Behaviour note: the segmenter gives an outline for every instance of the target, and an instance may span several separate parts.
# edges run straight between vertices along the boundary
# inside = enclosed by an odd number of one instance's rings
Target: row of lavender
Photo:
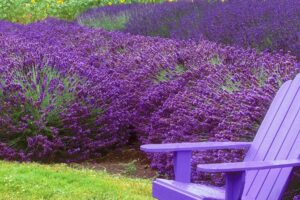
[[[219,45],[208,41],[179,41],[109,32],[81,27],[75,23],[69,23],[52,19],[25,26],[0,21],[0,158],[12,160],[31,160],[47,162],[59,161],[74,162],[97,158],[114,148],[123,146],[136,137],[141,144],[147,143],[215,141],[247,141],[252,139],[276,91],[283,82],[294,77],[299,71],[299,67],[294,56],[274,54]],[[241,160],[242,152],[219,152],[195,153],[193,157],[193,163],[214,162]],[[157,169],[163,174],[172,176],[171,155],[151,155],[152,167]],[[194,171],[193,180],[208,181],[213,180],[218,184],[221,180],[219,176],[212,177],[205,174],[198,174]]]
[[[125,14],[128,18],[123,27],[119,27],[122,31],[140,35],[145,35],[166,37],[176,39],[191,39],[198,40],[203,38],[229,45],[234,45],[246,48],[250,47],[262,50],[282,51],[286,52],[290,51],[300,59],[300,1],[296,0],[230,0],[223,3],[220,1],[210,1],[196,0],[195,2],[187,1],[157,4],[139,5],[123,5],[93,9],[86,12],[79,16],[78,20],[84,24],[93,25],[89,21],[100,21],[97,25],[101,26],[101,20],[106,16],[115,17]]]

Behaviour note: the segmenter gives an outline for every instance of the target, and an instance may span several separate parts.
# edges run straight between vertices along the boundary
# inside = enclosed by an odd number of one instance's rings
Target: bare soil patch
[[[103,170],[109,173],[114,174],[119,174],[135,178],[148,178],[153,179],[158,176],[156,172],[150,168],[149,161],[145,155],[138,148],[134,147],[126,147],[124,148],[115,150],[111,152],[99,159],[92,162],[86,162],[78,164],[73,163],[69,165],[74,168],[86,168],[96,170]]]

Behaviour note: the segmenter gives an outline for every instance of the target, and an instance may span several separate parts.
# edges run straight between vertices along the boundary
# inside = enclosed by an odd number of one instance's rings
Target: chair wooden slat
[[[279,111],[279,109],[283,103],[283,101],[291,85],[292,81],[287,81],[287,82],[283,84],[275,96],[275,97],[272,102],[270,107],[267,112],[267,113],[260,127],[259,128],[257,133],[252,143],[252,145],[245,157],[245,161],[249,161],[254,160],[255,157],[259,148],[260,148],[261,143],[264,139],[266,136],[266,132],[269,130],[276,115]],[[250,185],[252,184],[254,179],[258,172],[254,171],[250,171],[246,173],[247,180],[245,184],[244,195],[247,195],[250,189]]]
[[[252,160],[273,160],[275,157],[277,152],[280,147],[280,143],[274,143],[275,139],[279,136],[279,140],[283,140],[286,137],[287,131],[286,129],[289,129],[294,118],[298,110],[291,107],[298,93],[299,88],[300,84],[300,76],[297,76],[291,84],[287,91],[287,92],[271,124],[264,134],[263,140],[257,142],[253,144],[249,151],[253,148],[257,148],[255,153],[251,152],[255,155],[250,158]],[[246,184],[244,192],[244,196],[253,196],[257,195],[260,190],[260,187],[263,183],[268,174],[268,170],[260,170],[255,172],[248,172],[246,178]],[[249,159],[249,156],[245,160]],[[268,157],[269,151],[270,153]]]
[[[252,143],[252,148],[250,148],[246,155],[245,160],[253,160],[257,150],[259,147],[260,143],[263,139],[265,136],[266,131],[269,129],[281,105],[286,94],[287,93],[292,82],[291,80],[284,83],[276,94],[264,118]]]
[[[291,148],[293,147],[293,143],[297,136],[300,128],[300,124],[299,122],[300,118],[299,113],[300,105],[300,101],[295,100],[288,115],[285,119],[285,123],[281,126],[281,130],[278,133],[276,138],[275,138],[271,148],[270,148],[265,160],[287,159]],[[276,170],[266,170],[264,171],[259,171],[256,180],[255,184],[261,185],[256,195],[257,197],[262,196],[265,200],[269,193],[272,188],[271,186],[273,182],[276,182],[278,176],[280,171]],[[300,99],[300,92],[298,92],[296,99]],[[299,105],[293,105],[297,103]]]
[[[273,183],[272,188],[269,193],[268,195],[268,199],[273,200],[271,199],[276,199],[277,196],[279,200],[281,198],[284,190],[287,184],[287,182],[289,179],[290,175],[292,171],[292,168],[283,168],[285,169],[281,169],[279,174],[278,175],[277,180]],[[293,141],[293,143],[289,149],[289,152],[287,152],[287,159],[298,158],[299,158],[300,152],[299,143],[300,145],[300,131],[298,131],[296,138],[290,138],[291,141]],[[266,185],[263,185],[266,187],[269,182],[267,182]],[[284,155],[286,152],[281,153]],[[280,158],[281,155],[277,156]],[[298,124],[300,124],[299,121]],[[274,175],[272,174],[271,174],[269,175]]]

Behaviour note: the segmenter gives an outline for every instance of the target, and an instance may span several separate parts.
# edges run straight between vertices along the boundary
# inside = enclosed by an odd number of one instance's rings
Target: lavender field
[[[96,8],[82,14],[76,20],[69,22],[59,19],[51,18],[26,25],[12,23],[4,20],[0,21],[0,159],[12,161],[33,161],[45,163],[69,163],[95,160],[116,149],[121,149],[127,146],[156,143],[215,141],[252,141],[261,122],[276,92],[283,82],[294,78],[300,71],[299,55],[300,43],[300,4],[298,0],[270,1],[233,1],[222,3],[208,3],[203,1],[154,4],[133,4]],[[243,157],[243,151],[213,151],[211,152],[195,152],[192,159],[193,167],[192,178],[194,182],[202,182],[222,185],[224,180],[221,174],[196,173],[195,166],[200,163],[240,161]],[[172,154],[148,154],[150,166],[163,177],[173,177]],[[93,26],[98,19],[108,16],[120,16],[124,22],[106,30]],[[293,187],[288,191],[294,195],[300,194],[300,187]],[[105,23],[119,23],[115,18],[108,17]],[[300,179],[295,170],[294,179]],[[290,193],[286,196],[292,198]]]
[[[186,40],[191,39],[196,41],[204,39],[228,45],[246,48],[255,48],[260,51],[290,52],[295,55],[300,59],[300,44],[299,40],[300,20],[300,3],[296,0],[267,0],[263,1],[259,0],[231,0],[225,3],[221,3],[218,1],[211,1],[195,0],[192,2],[181,1],[174,3],[150,4],[137,4],[121,5],[91,9],[81,14],[76,20],[81,24],[94,28],[101,27],[108,30],[118,30],[129,33],[140,35],[157,36],[175,39]],[[119,26],[108,26],[108,21],[119,22]]]

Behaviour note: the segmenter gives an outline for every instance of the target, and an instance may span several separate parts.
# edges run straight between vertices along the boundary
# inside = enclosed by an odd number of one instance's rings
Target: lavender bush
[[[214,41],[232,45],[236,45],[244,47],[252,47],[261,50],[274,50],[287,52],[290,51],[300,59],[300,2],[295,0],[272,0],[262,1],[258,0],[252,1],[232,0],[227,3],[221,4],[217,4],[209,9],[203,19],[200,27],[205,37]]]
[[[283,82],[294,77],[299,71],[299,64],[294,56],[264,52],[258,52],[252,49],[244,50],[240,48],[225,46],[203,40],[197,42],[165,39],[154,37],[135,36],[118,32],[109,32],[82,27],[77,24],[52,19],[24,26],[0,21],[0,70],[1,74],[0,91],[0,155],[2,159],[50,161],[80,161],[97,157],[110,150],[127,144],[135,139],[139,144],[152,143],[211,141],[248,141],[252,139],[275,93]],[[231,161],[240,160],[244,153],[237,151],[215,151],[207,153],[194,152],[193,159],[193,167],[197,163]],[[153,167],[166,176],[173,176],[171,155],[149,155]],[[197,174],[193,169],[193,180],[222,184],[221,175]]]
[[[188,2],[184,1],[178,2],[157,4],[105,7],[92,10],[80,16],[79,19],[92,19],[93,23],[99,22],[101,28],[101,19],[103,19],[103,15],[116,16],[122,11],[126,10],[126,15],[128,19],[119,30],[130,33],[143,35],[158,36],[176,39],[189,39],[198,40],[204,38],[217,42],[248,48],[248,47],[255,48],[261,51],[265,50],[276,51],[290,52],[300,58],[300,2],[297,0],[268,0],[264,1],[260,0],[232,0],[223,2],[219,1],[200,1]]]
[[[79,24],[94,28],[102,28],[106,30],[121,30],[125,28],[126,23],[128,23],[129,17],[128,9],[132,12],[133,8],[138,8],[145,7],[145,5],[143,4],[130,4],[126,5],[124,4],[120,4],[122,5],[114,6],[107,6],[99,8],[95,8],[91,9],[86,12],[82,13],[78,18],[77,16],[77,20]],[[101,12],[98,11],[101,10]]]
[[[1,52],[0,97],[0,120],[1,150],[0,157],[6,159],[11,159],[34,160],[46,162],[55,161],[78,161],[85,160],[91,157],[99,156],[103,149],[116,144],[113,135],[102,135],[100,119],[101,115],[105,108],[98,97],[98,89],[91,77],[72,67],[71,63],[62,62],[58,63],[57,59],[64,59],[54,55],[49,56],[51,47],[47,53],[39,47],[42,43],[31,43],[14,36],[10,37],[6,36],[1,38],[1,47],[6,50]],[[51,45],[56,50],[61,47],[57,45]],[[17,41],[18,45],[12,45],[12,41]],[[7,27],[5,22],[3,28]]]
[[[207,3],[199,2],[196,4],[188,2],[182,2],[170,3],[166,2],[161,4],[148,5],[140,7],[134,9],[130,9],[129,14],[129,19],[124,29],[125,32],[136,34],[165,37],[170,38],[178,38],[179,35],[174,33],[174,30],[178,29],[180,25],[182,18],[188,16],[192,13],[196,13],[197,17],[193,20],[199,21],[202,15],[202,10]],[[184,27],[184,31],[182,28],[181,29],[183,32],[188,31],[187,27]]]
[[[202,16],[202,10],[204,10],[204,7],[208,6],[207,2],[200,2],[195,3],[185,2],[179,2],[173,3],[167,2],[159,4],[134,4],[124,5],[108,6],[97,8],[91,9],[86,12],[82,13],[77,19],[78,23],[82,25],[99,28],[100,27],[109,30],[105,25],[104,19],[110,18],[112,24],[120,16],[127,16],[127,21],[123,25],[123,27],[116,29],[135,34],[144,35],[178,38],[182,37],[183,33],[178,34],[176,31],[182,20],[182,18],[188,17],[192,14],[195,14],[193,20],[198,23]],[[190,30],[180,30],[187,33]],[[198,34],[197,37],[198,40]]]
[[[0,111],[1,129],[0,127],[2,141],[11,148],[19,150],[25,150],[29,159],[43,161],[58,161],[68,159],[87,159],[90,155],[98,153],[99,149],[93,143],[97,142],[96,134],[100,137],[99,130],[100,125],[96,123],[99,115],[101,115],[101,104],[97,101],[93,95],[94,91],[87,89],[93,85],[86,78],[77,76],[70,70],[62,72],[42,64],[37,65],[33,63],[22,63],[22,66],[9,66],[9,68],[4,68],[0,76],[1,80],[1,93],[0,104],[2,105]]]

